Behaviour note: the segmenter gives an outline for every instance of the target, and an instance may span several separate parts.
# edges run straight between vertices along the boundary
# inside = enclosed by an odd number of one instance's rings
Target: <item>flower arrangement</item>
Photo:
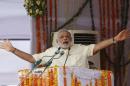
[[[28,14],[28,15],[33,16],[40,16],[44,15],[45,11],[45,6],[46,8],[45,4],[45,0],[24,0],[24,6]]]

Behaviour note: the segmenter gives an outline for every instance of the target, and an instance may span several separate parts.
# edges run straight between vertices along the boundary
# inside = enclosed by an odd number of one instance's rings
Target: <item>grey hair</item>
[[[71,33],[66,29],[60,29],[57,34],[57,39],[59,39],[59,37],[62,32],[66,32],[70,35],[70,39],[72,39]]]

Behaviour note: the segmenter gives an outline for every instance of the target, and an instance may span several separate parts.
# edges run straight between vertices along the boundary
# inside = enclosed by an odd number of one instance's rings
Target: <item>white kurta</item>
[[[71,66],[75,67],[73,66],[81,67],[85,67],[89,68],[88,61],[88,57],[92,56],[93,55],[93,51],[95,44],[91,44],[86,46],[86,45],[79,44],[75,44],[69,49],[71,50],[65,49],[60,49],[60,52],[64,52],[64,53],[60,58],[60,54],[58,54],[53,58],[59,58],[57,59],[53,59],[51,66],[55,66],[55,65],[59,66],[63,66],[67,57],[68,54],[68,58],[66,62],[66,66]],[[49,56],[53,56],[58,49],[57,47],[52,47],[48,49],[44,52],[38,54],[34,54],[33,57],[34,57],[36,61],[42,58],[42,63],[40,64],[43,64],[47,62],[51,57],[47,57]],[[68,53],[69,51],[69,55]]]

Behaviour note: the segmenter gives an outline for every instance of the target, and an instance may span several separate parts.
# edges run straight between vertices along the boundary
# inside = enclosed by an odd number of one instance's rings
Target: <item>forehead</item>
[[[58,36],[58,38],[66,36],[66,37],[71,38],[71,36],[70,32],[66,31],[62,31],[60,32],[59,32],[57,36]]]
[[[71,34],[68,32],[62,31],[64,32],[60,32],[58,35],[60,36],[69,35]]]

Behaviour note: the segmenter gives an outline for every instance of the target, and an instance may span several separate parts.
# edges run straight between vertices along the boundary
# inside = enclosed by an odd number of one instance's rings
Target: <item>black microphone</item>
[[[55,56],[55,55],[60,53],[60,51],[61,47],[60,46],[53,56]]]
[[[53,57],[60,53],[60,48],[61,50],[60,46],[56,52],[55,52],[53,56],[43,56],[42,58],[35,62],[33,68],[37,67],[42,61],[43,58],[46,57]]]
[[[64,51],[61,51],[60,54],[61,57],[64,53]]]
[[[39,59],[39,60],[35,62],[33,68],[37,67],[42,61],[42,59]]]
[[[30,72],[27,73],[25,77],[27,77],[32,73],[35,68],[37,68],[37,67],[42,61],[42,59],[44,57],[45,57],[44,55],[40,60],[39,58],[39,60],[35,62],[33,67],[30,71]],[[46,57],[53,57],[47,62],[47,64],[45,66],[44,72],[46,70],[49,65],[50,67],[50,65],[52,62],[53,61],[49,61],[52,59],[58,54],[60,53],[60,48],[61,50],[60,46],[53,56],[46,56]],[[18,86],[22,86],[21,85],[24,81],[26,78],[22,80],[18,85]]]
[[[64,51],[61,51],[59,56],[56,58],[53,59],[59,59],[64,53]]]
[[[50,60],[45,63],[47,64],[44,64],[46,68],[47,67],[50,66],[54,57],[61,52],[60,51],[61,48],[59,47],[58,49],[52,57],[53,58],[49,59]]]
[[[69,46],[68,51],[68,53],[66,57],[66,59],[64,65],[65,66],[68,59],[70,50],[71,48]]]
[[[46,70],[52,63],[53,59],[58,59],[53,57],[57,56],[56,55],[60,53],[59,58],[58,56],[59,59],[64,53],[64,51],[62,51],[60,52],[60,48],[58,49],[59,51],[57,52],[55,52],[55,54],[53,56],[49,61],[42,65],[45,67],[44,69],[39,76],[39,79]]]
[[[64,53],[64,51],[61,51],[59,56],[57,57],[59,58],[52,58],[47,62],[44,64],[42,65],[45,67],[50,66],[52,63],[53,59],[59,59]]]

